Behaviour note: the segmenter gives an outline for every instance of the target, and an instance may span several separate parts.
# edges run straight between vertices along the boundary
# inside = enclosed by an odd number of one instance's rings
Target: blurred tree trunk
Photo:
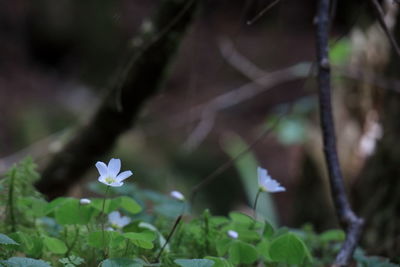
[[[363,215],[366,219],[367,223],[364,236],[364,245],[375,253],[387,255],[392,258],[400,254],[400,170],[399,166],[400,158],[400,147],[398,143],[400,139],[400,94],[391,91],[387,91],[384,108],[383,117],[384,136],[378,144],[376,153],[370,158],[360,176],[358,184],[355,188],[357,195],[357,203]]]
[[[54,198],[66,194],[69,188],[79,181],[89,168],[94,167],[94,163],[111,150],[118,137],[130,128],[143,105],[157,90],[162,84],[174,54],[177,50],[195,13],[197,5],[200,1],[196,0],[161,0],[156,14],[153,19],[143,23],[141,34],[132,40],[132,48],[127,57],[125,63],[122,67],[116,85],[105,94],[102,102],[89,122],[81,128],[59,153],[55,155],[44,170],[42,178],[36,185],[39,190],[50,198]]]
[[[400,166],[400,146],[398,145],[400,138],[400,93],[393,90],[397,84],[389,84],[388,89],[384,93],[380,115],[383,129],[383,135],[381,140],[377,143],[377,147],[373,156],[368,159],[359,177],[358,182],[354,188],[356,198],[356,202],[367,222],[363,242],[364,247],[372,253],[387,256],[400,263]],[[400,59],[393,50],[391,55],[386,76],[399,78]],[[400,33],[399,15],[397,15],[397,23],[394,29],[394,37],[398,37]]]
[[[358,181],[358,184],[354,187],[357,198],[357,204],[367,222],[363,241],[365,246],[374,253],[388,256],[392,258],[399,257],[400,253],[400,163],[400,148],[399,144],[400,136],[400,94],[391,90],[387,90],[384,100],[382,115],[382,124],[384,131],[382,139],[378,143],[377,150],[373,156],[367,161]],[[390,70],[396,72],[399,78],[398,71],[400,66],[398,57],[393,54]]]

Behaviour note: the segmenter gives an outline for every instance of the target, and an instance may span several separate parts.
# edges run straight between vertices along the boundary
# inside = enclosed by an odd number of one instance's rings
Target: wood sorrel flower
[[[129,177],[133,174],[131,171],[125,171],[119,174],[121,167],[121,163],[120,159],[115,159],[113,158],[109,161],[108,166],[104,163],[99,161],[95,165],[98,170],[100,175],[98,179],[98,181],[108,186],[117,187],[119,187],[123,185],[122,181]]]
[[[278,192],[282,192],[287,190],[282,186],[275,180],[271,178],[266,169],[264,169],[260,167],[257,168],[258,177],[258,181],[259,187],[261,191],[273,193]]]
[[[112,228],[117,229],[123,228],[124,226],[128,225],[131,221],[131,219],[129,217],[125,216],[121,216],[121,214],[117,211],[112,211],[108,216],[109,223],[111,224]]]

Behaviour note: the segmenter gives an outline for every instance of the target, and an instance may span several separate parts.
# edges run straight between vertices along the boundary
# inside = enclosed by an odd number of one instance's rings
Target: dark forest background
[[[233,159],[256,140],[257,144],[200,190],[195,207],[199,210],[207,206],[216,214],[224,214],[233,209],[250,210],[252,198],[251,180],[256,181],[256,165],[263,166],[287,188],[287,193],[274,195],[273,199],[280,224],[295,228],[310,223],[319,231],[338,226],[330,197],[322,150],[319,126],[316,74],[315,24],[316,1],[225,0],[201,2],[193,15],[192,24],[185,32],[170,19],[160,20],[158,35],[152,36],[155,26],[147,20],[153,16],[161,1],[150,0],[88,1],[66,0],[9,1],[1,0],[0,8],[0,172],[4,173],[13,163],[30,154],[38,164],[44,176],[38,188],[50,197],[66,194],[78,197],[89,194],[87,183],[97,178],[93,159],[107,161],[111,157],[118,157],[135,172],[134,184],[140,188],[167,192],[176,188],[189,195],[193,187],[229,160]],[[372,9],[366,1],[336,1],[332,12],[330,50],[333,80],[333,101],[339,154],[349,196],[356,212],[368,220],[362,242],[369,252],[394,258],[400,254],[400,168],[400,148],[397,143],[400,135],[399,57],[395,54]],[[79,145],[70,150],[65,162],[64,146],[93,121],[93,116],[102,104],[115,111],[122,105],[124,112],[132,112],[132,118],[118,120],[97,118],[116,140],[94,129],[87,138],[97,145],[80,150]],[[382,1],[386,22],[395,39],[399,36],[398,5],[392,1]],[[172,36],[170,48],[157,47],[157,41],[165,37],[160,32],[172,30]],[[139,64],[130,84],[130,59],[140,56]],[[70,173],[62,179],[58,175],[66,170]],[[182,15],[171,9],[172,18]],[[117,95],[133,92],[120,100]],[[148,47],[157,52],[144,53]],[[146,82],[155,80],[153,88]],[[230,93],[242,89],[243,94]],[[126,86],[125,73],[130,86]]]

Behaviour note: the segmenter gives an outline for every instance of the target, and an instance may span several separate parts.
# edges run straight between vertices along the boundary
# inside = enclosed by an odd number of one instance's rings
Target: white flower
[[[119,212],[117,211],[112,211],[108,216],[109,223],[111,224],[112,228],[118,229],[122,228],[127,225],[131,222],[131,219],[129,217],[125,216],[121,216]]]
[[[267,170],[260,167],[257,168],[258,176],[258,183],[261,190],[265,192],[272,192],[270,193],[278,192],[282,192],[287,190],[282,186],[275,180],[271,178],[268,174]]]
[[[82,198],[82,200],[81,198],[79,202],[80,204],[81,205],[89,205],[91,202],[91,200],[86,198]]]
[[[181,192],[177,191],[173,190],[175,191],[171,191],[170,194],[170,196],[175,199],[180,201],[184,201],[185,199],[184,195]]]
[[[99,172],[100,176],[98,179],[98,181],[109,186],[115,187],[119,187],[123,185],[122,181],[129,177],[133,174],[131,171],[125,171],[119,174],[121,167],[121,163],[120,159],[115,159],[113,158],[109,161],[108,166],[104,163],[99,161],[95,165]]]
[[[228,230],[227,233],[228,236],[233,239],[237,239],[239,236],[239,235],[236,231],[232,230]]]

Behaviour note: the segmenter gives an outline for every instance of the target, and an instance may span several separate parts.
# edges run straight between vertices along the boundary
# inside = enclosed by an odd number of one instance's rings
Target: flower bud
[[[81,198],[79,202],[80,204],[81,205],[89,205],[91,202],[91,200],[86,198],[82,198],[82,200]]]
[[[181,192],[177,191],[171,191],[170,196],[175,199],[180,201],[184,201],[185,199],[184,195]]]
[[[236,231],[232,230],[228,230],[227,233],[228,236],[233,239],[237,239],[239,236],[239,235]]]

